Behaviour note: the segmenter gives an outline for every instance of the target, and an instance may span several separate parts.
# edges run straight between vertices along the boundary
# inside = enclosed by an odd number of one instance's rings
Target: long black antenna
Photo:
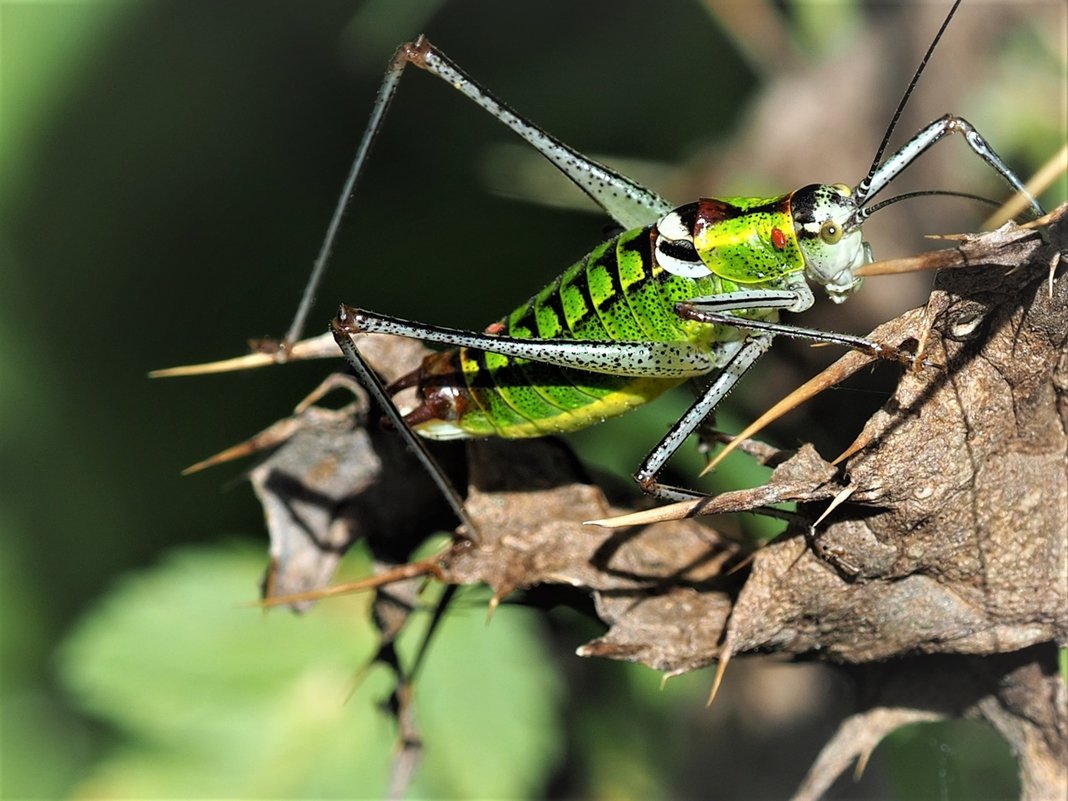
[[[858,192],[861,198],[867,198],[867,192],[871,180],[877,171],[884,153],[909,99],[935,50],[962,0],[955,0],[952,6],[926,51],[903,95],[893,115],[875,155],[866,178],[858,184]]]
[[[904,193],[879,202],[868,208],[864,209],[865,215],[869,216],[880,209],[904,200],[927,196],[947,196],[961,198],[983,203],[998,209],[1003,204],[989,198],[970,193],[950,190],[921,190]]]

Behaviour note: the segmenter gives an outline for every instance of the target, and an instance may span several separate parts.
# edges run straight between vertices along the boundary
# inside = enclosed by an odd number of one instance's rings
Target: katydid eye
[[[840,225],[833,221],[827,220],[821,225],[820,232],[820,238],[827,244],[831,245],[835,244],[842,238],[843,230]]]

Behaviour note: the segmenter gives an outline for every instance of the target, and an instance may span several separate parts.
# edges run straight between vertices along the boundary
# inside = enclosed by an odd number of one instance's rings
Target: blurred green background
[[[0,791],[4,798],[380,797],[386,788],[395,732],[379,708],[388,676],[355,677],[374,647],[364,598],[325,603],[304,618],[248,610],[267,556],[262,517],[238,466],[180,479],[179,469],[259,430],[288,411],[329,369],[323,363],[190,380],[148,381],[149,369],[239,354],[249,337],[284,333],[392,49],[422,31],[522,112],[584,151],[604,157],[680,203],[702,194],[774,194],[812,181],[860,180],[889,115],[947,4],[659,2],[503,3],[490,0],[107,2],[0,2],[0,484],[2,695]],[[792,790],[849,702],[847,685],[820,667],[735,663],[715,707],[704,710],[710,675],[682,676],[662,691],[652,670],[578,660],[572,650],[598,631],[579,617],[504,608],[487,628],[479,595],[468,595],[439,637],[416,699],[427,756],[411,792],[417,797],[780,797]],[[320,332],[340,300],[429,322],[480,327],[526,297],[601,238],[603,218],[558,207],[576,202],[484,115],[431,79],[408,77],[354,203],[312,320]],[[967,116],[1024,175],[1065,142],[1064,3],[966,3],[918,91],[899,137],[947,110]],[[833,797],[1010,797],[1017,792],[1011,758],[993,733],[968,723],[909,731],[878,752],[861,784],[841,783]],[[810,438],[827,450],[846,444],[893,380],[889,374],[817,402],[769,435],[787,447]],[[985,211],[947,200],[902,204],[870,221],[869,237],[882,257],[914,253],[922,233],[974,229]],[[585,459],[622,474],[631,469],[685,400],[683,396],[577,439]],[[815,308],[808,322],[859,333],[924,299],[931,279],[884,281],[842,308]],[[743,421],[816,370],[821,354],[783,342],[720,418]],[[908,185],[1002,192],[960,142],[942,145],[911,170]],[[1063,178],[1043,199],[1050,207],[1065,198]],[[731,474],[719,480],[743,486],[751,476]],[[355,552],[347,574],[368,570]]]

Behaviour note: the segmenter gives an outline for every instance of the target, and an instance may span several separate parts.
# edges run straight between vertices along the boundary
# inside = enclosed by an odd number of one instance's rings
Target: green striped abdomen
[[[490,329],[495,333],[521,338],[633,341],[684,341],[714,350],[718,342],[739,339],[736,329],[681,321],[673,310],[676,302],[732,290],[736,286],[716,277],[687,278],[667,272],[656,264],[650,245],[654,229],[650,226],[625,232],[603,244]],[[521,438],[577,430],[618,415],[649,401],[686,379],[675,377],[633,378],[592,373],[462,347],[446,356],[453,368],[422,383],[423,395],[439,409],[447,405],[451,413],[414,426],[420,434],[433,438],[494,436]]]

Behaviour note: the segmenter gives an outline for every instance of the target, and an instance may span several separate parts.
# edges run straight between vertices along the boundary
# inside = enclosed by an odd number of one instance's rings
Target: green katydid
[[[330,327],[346,359],[441,487],[463,523],[474,532],[460,499],[420,439],[518,438],[574,431],[623,413],[694,377],[710,378],[703,392],[638,467],[634,477],[643,490],[665,500],[688,500],[703,494],[657,481],[664,465],[779,335],[841,345],[909,363],[911,355],[864,338],[779,323],[779,312],[804,312],[815,302],[810,282],[820,286],[834,302],[842,302],[860,286],[854,271],[874,259],[860,227],[877,209],[915,193],[872,204],[873,199],[935,142],[955,132],[1041,216],[1043,210],[1010,169],[968,121],[950,114],[934,120],[884,160],[886,147],[910,95],[961,0],[956,0],[924,55],[891,120],[867,175],[858,184],[812,184],[782,196],[706,198],[676,207],[633,180],[586,157],[506,107],[424,37],[400,46],[391,60],[286,343],[298,341],[346,207],[406,67],[412,64],[451,85],[529,143],[625,229],[567,268],[559,277],[480,333],[424,324],[343,306]],[[417,370],[384,388],[358,351],[353,336],[377,331],[447,345],[450,349],[428,356]],[[420,403],[402,414],[392,402],[394,393],[415,386]]]
[[[662,467],[770,345],[775,334],[838,344],[906,362],[908,355],[862,338],[779,323],[778,311],[803,312],[815,302],[808,282],[821,285],[834,302],[844,301],[861,284],[852,271],[874,260],[860,230],[865,219],[885,204],[868,203],[933,143],[955,132],[1015,190],[1026,195],[1036,215],[1044,213],[1019,180],[968,121],[950,114],[933,121],[887,158],[882,158],[901,111],[958,5],[957,0],[939,29],[902,99],[865,178],[854,189],[844,184],[811,185],[777,198],[706,198],[677,208],[630,179],[582,155],[507,108],[423,37],[400,47],[389,66],[335,217],[334,229],[406,66],[412,64],[447,82],[525,139],[627,230],[594,249],[530,299],[480,333],[422,324],[343,306],[332,328],[344,354],[418,452],[427,453],[412,432],[427,438],[528,437],[576,430],[626,412],[694,376],[712,376],[706,389],[641,463],[634,477],[643,490],[668,501],[699,497],[701,493],[657,482]],[[361,331],[394,334],[452,346],[449,350],[429,356],[417,371],[382,389],[350,338]],[[289,338],[295,340],[331,244],[329,236]],[[402,416],[389,399],[397,390],[414,385],[422,402]],[[432,472],[440,473],[427,455],[423,456]]]

